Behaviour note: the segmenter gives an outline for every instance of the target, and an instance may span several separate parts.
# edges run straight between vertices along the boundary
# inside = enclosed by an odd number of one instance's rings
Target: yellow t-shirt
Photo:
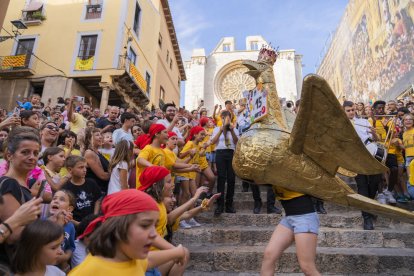
[[[197,147],[193,141],[188,141],[184,146],[181,152],[181,153],[185,153],[190,150]],[[184,172],[186,173],[180,172],[182,173],[176,173],[176,175],[184,177],[191,179],[196,179],[196,172]],[[199,156],[197,151],[196,153],[193,157],[188,163],[189,164],[199,164]]]
[[[205,151],[204,154],[199,154],[199,165],[201,170],[203,170],[207,168],[208,166],[208,162],[206,158]],[[197,150],[200,152],[205,149],[202,148],[202,143],[200,143],[197,146]]]
[[[144,276],[146,271],[148,267],[148,259],[139,259],[133,260],[126,262],[115,262],[101,257],[95,256],[88,254],[84,261],[78,266],[73,269],[69,274],[71,276],[84,276],[88,275],[99,276],[109,276],[132,275],[137,275]]]
[[[401,154],[401,149],[400,149],[396,146],[392,144],[391,143],[388,149],[388,154],[392,154],[396,155]],[[399,142],[403,142],[399,139],[398,140]]]
[[[70,130],[74,132],[75,133],[77,133],[82,129],[86,127],[87,119],[83,117],[84,116],[78,113],[74,113],[74,118],[75,118],[73,122],[70,122]]]
[[[413,163],[414,159],[413,161],[411,161],[408,168],[409,176],[409,184],[413,186],[414,186],[414,161]]]
[[[392,120],[389,120],[385,125],[384,123],[384,119],[375,121],[375,126],[374,126],[372,118],[369,118],[368,120],[371,125],[375,127],[376,131],[377,134],[379,138],[379,142],[383,144],[385,141],[387,134],[387,130],[386,132],[385,126],[390,127],[392,123]]]
[[[168,221],[167,214],[167,210],[164,204],[165,203],[160,202],[162,203],[157,203],[159,210],[159,220],[156,226],[156,230],[159,235],[163,238],[168,234],[167,225]],[[152,251],[159,250],[159,249],[153,246],[149,249]]]
[[[169,149],[167,148],[164,149],[165,157],[165,166],[170,172],[172,179],[172,183],[175,183],[175,174],[173,171],[173,167],[177,160],[178,159],[175,153]]]
[[[206,134],[207,134],[205,138],[200,144],[203,145],[204,143],[208,143],[211,139],[211,136],[214,130],[214,126],[213,128],[207,128],[206,126],[205,131],[206,129]],[[215,151],[215,147],[216,145],[214,144],[212,144],[208,147],[207,147],[205,152],[208,153],[213,152],[211,151]]]
[[[407,130],[403,133],[403,142],[405,150],[405,155],[406,157],[410,156],[414,156],[414,128]]]
[[[59,173],[59,174],[61,178],[66,176],[67,174],[68,176],[68,171],[66,167],[62,167]],[[81,156],[81,152],[80,151],[76,149],[72,149],[71,154],[71,155],[80,156]],[[68,148],[64,147],[64,151],[66,155],[69,150]]]
[[[139,158],[143,158],[151,163],[151,164],[159,166],[165,166],[165,154],[164,150],[160,148],[156,148],[150,145],[147,145],[141,150],[137,159]],[[139,178],[141,174],[145,168],[137,163],[136,164],[136,188],[138,189],[141,185],[139,179]]]
[[[299,197],[304,195],[304,194],[297,192],[292,191],[281,187],[273,186],[272,185],[275,195],[276,195],[276,199],[281,200],[288,200]]]

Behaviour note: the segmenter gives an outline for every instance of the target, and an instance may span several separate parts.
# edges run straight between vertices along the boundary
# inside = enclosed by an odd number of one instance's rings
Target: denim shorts
[[[162,276],[159,270],[157,269],[159,268],[151,268],[153,269],[148,269],[145,274],[145,276]]]
[[[303,233],[313,233],[317,235],[319,231],[319,227],[320,223],[319,218],[316,212],[312,212],[314,213],[311,213],[300,215],[284,216],[280,222],[280,224],[288,228],[293,231],[294,234]]]
[[[208,162],[213,163],[217,162],[216,161],[216,152],[214,151],[212,152],[210,152],[206,153],[206,157],[208,161]]]
[[[179,182],[183,181],[189,180],[189,178],[177,175],[175,177],[175,183],[181,183]]]

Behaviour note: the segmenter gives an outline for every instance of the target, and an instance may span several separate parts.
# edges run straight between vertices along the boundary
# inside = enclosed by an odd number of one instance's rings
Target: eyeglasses
[[[50,130],[53,130],[58,131],[59,129],[59,127],[55,126],[57,127],[55,127],[51,125],[47,125],[44,127]]]

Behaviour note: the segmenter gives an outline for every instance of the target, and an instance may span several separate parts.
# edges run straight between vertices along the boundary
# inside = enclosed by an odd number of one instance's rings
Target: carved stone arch
[[[236,100],[242,98],[242,91],[249,90],[254,88],[256,84],[254,78],[249,75],[245,74],[248,70],[245,66],[242,65],[242,60],[237,60],[227,64],[220,69],[217,73],[214,80],[214,90],[215,94],[219,101],[223,103],[227,100]]]

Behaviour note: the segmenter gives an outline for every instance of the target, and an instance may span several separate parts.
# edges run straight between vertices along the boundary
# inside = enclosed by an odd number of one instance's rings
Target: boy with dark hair
[[[120,142],[120,141],[125,140],[133,142],[134,140],[131,130],[133,126],[134,126],[136,122],[136,118],[135,114],[126,112],[121,115],[121,119],[122,127],[114,131],[112,135],[112,139],[114,144],[115,145]]]
[[[86,161],[82,156],[77,156],[71,155],[66,160],[66,166],[72,178],[63,186],[63,189],[68,190],[74,194],[76,202],[75,207],[73,211],[73,217],[75,225],[78,225],[81,220],[85,217],[90,214],[97,214],[99,210],[100,200],[102,195],[100,189],[98,185],[93,179],[85,178],[87,165]]]

